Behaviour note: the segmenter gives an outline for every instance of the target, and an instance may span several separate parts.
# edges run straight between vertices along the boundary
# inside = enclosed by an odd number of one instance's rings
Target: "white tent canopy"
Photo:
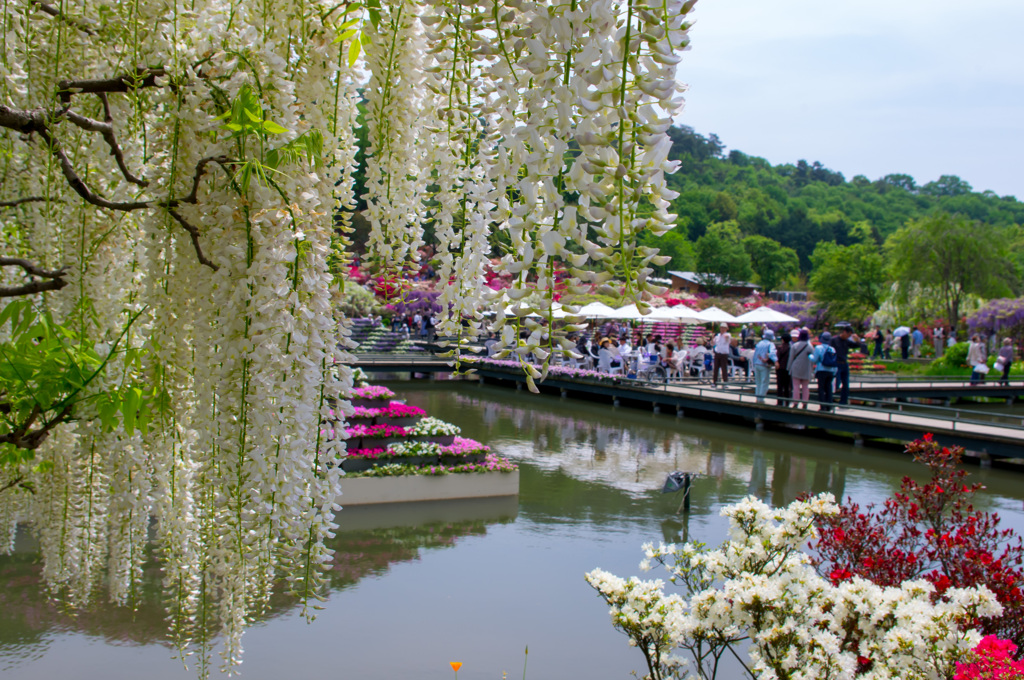
[[[644,321],[666,321],[691,324],[696,323],[700,321],[697,311],[682,305],[678,305],[674,307],[660,307],[653,310],[651,314],[643,318]]]
[[[736,323],[737,319],[732,315],[717,307],[711,307],[698,313],[697,317],[700,322],[713,323]]]
[[[644,320],[650,317],[649,315],[645,316],[639,310],[635,303],[614,310],[610,318],[626,320]]]
[[[581,307],[577,315],[586,318],[619,318],[615,316],[616,310],[600,302],[593,302]]]
[[[792,323],[799,322],[797,318],[772,309],[766,306],[763,306],[734,318],[737,323]]]

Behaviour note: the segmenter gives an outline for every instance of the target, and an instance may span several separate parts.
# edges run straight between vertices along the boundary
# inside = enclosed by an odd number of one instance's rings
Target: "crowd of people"
[[[576,348],[580,355],[590,358],[590,365],[602,372],[629,372],[630,362],[640,356],[657,363],[669,374],[703,376],[716,388],[738,378],[741,371],[745,382],[752,377],[759,402],[765,399],[774,372],[778,404],[807,409],[810,401],[812,383],[822,411],[832,410],[835,400],[842,406],[850,401],[850,353],[860,352],[867,356],[873,341],[876,356],[888,356],[892,343],[899,343],[901,353],[918,355],[926,336],[917,328],[901,334],[887,334],[879,328],[862,335],[855,334],[850,323],[839,323],[813,337],[809,328],[796,328],[780,334],[777,340],[774,331],[764,326],[759,333],[745,326],[735,335],[730,332],[728,324],[722,322],[716,335],[695,342],[690,348],[682,348],[674,341],[652,334],[637,338],[635,348],[629,332],[624,328],[619,335],[609,334],[609,328],[593,336],[579,334],[576,338]],[[979,335],[971,338],[967,361],[972,368],[971,384],[978,384],[986,378],[988,356],[987,345]],[[1015,357],[1012,339],[1004,338],[994,366],[1003,382],[1007,381]],[[955,334],[940,328],[931,333],[933,341],[955,344]]]

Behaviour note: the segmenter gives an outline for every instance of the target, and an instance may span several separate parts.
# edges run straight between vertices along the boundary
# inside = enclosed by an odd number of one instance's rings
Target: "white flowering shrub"
[[[685,665],[671,654],[678,649],[685,650],[693,664],[690,677],[714,678],[726,657],[734,657],[748,677],[762,679],[818,679],[867,678],[873,680],[952,679],[958,662],[981,640],[971,624],[980,617],[997,615],[1002,609],[988,588],[950,589],[940,598],[926,581],[908,581],[897,588],[877,586],[859,577],[837,584],[818,576],[801,549],[814,534],[814,515],[838,512],[832,497],[827,494],[774,510],[753,496],[722,510],[730,522],[730,539],[714,551],[699,544],[644,546],[646,557],[641,568],[649,568],[652,561],[663,565],[670,573],[670,581],[685,588],[685,597],[664,594],[662,581],[624,580],[596,568],[585,577],[611,606],[612,621],[644,654],[651,678],[683,677]]]

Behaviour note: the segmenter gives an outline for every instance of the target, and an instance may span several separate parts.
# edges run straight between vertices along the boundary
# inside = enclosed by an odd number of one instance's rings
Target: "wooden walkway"
[[[930,431],[943,445],[962,445],[971,455],[986,459],[992,457],[1024,458],[1024,424],[1002,423],[965,418],[939,417],[925,413],[853,405],[845,406],[833,405],[832,411],[821,411],[818,403],[812,402],[805,408],[794,408],[789,405],[777,405],[775,396],[770,396],[761,401],[754,397],[751,383],[731,383],[728,387],[717,389],[709,386],[690,383],[640,383],[636,381],[596,381],[550,377],[539,386],[545,392],[555,391],[563,396],[579,396],[591,399],[605,399],[614,404],[627,404],[675,413],[679,416],[728,417],[744,419],[758,427],[785,427],[796,433],[817,430],[845,433],[861,444],[866,439],[883,439],[910,441]],[[526,379],[518,372],[488,367],[478,369],[477,375],[487,383],[515,384],[520,390]]]

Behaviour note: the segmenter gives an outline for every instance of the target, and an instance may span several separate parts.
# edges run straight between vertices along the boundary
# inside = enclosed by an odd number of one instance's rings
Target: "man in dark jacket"
[[[839,403],[844,405],[849,403],[849,365],[848,356],[852,344],[850,340],[852,330],[850,324],[841,322],[835,326],[840,333],[831,339],[830,343],[836,351],[837,357],[837,367],[835,389],[839,396]]]

